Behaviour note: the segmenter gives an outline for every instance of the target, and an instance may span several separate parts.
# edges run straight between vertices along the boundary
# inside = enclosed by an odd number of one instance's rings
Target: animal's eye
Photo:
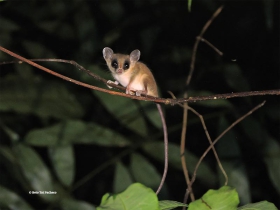
[[[112,67],[116,69],[117,67],[118,69],[118,62],[115,60],[113,60],[111,64]]]
[[[130,69],[129,68],[129,62],[125,61],[124,66],[124,70]]]

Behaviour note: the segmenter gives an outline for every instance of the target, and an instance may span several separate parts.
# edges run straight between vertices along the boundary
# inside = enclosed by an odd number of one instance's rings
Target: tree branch
[[[131,95],[98,87],[81,82],[57,73],[49,69],[19,55],[8,50],[1,46],[0,45],[0,50],[16,58],[21,61],[2,62],[0,65],[18,62],[25,62],[35,67],[55,76],[78,85],[91,89],[111,94],[129,98],[139,100],[151,101],[157,103],[162,103],[168,105],[172,105],[181,104],[186,102],[193,103],[199,101],[211,100],[218,99],[224,99],[240,97],[256,96],[263,95],[280,95],[280,90],[276,90],[254,91],[234,93],[219,94],[208,96],[203,96],[184,98],[175,99],[167,98],[156,98],[152,96],[139,96]],[[108,80],[106,80],[91,72],[78,64],[74,61],[58,59],[62,62],[71,64],[84,71],[96,79],[106,84]],[[124,90],[124,87],[110,83],[110,86],[120,90]],[[54,58],[50,60],[55,60]],[[39,59],[42,60],[44,59]]]

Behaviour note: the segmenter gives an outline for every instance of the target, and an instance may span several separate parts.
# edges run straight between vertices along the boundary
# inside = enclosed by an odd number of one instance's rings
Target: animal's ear
[[[130,61],[133,62],[137,62],[140,58],[140,51],[137,49],[133,51],[130,53]]]
[[[105,47],[103,50],[103,56],[105,60],[110,59],[114,53],[112,49],[108,47]]]

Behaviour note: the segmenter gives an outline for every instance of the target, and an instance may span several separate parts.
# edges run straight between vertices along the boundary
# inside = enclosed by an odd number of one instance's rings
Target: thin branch
[[[211,146],[212,145],[213,146],[212,149],[218,164],[220,169],[224,175],[225,179],[225,185],[227,185],[228,181],[228,177],[223,167],[216,151],[213,145],[213,143],[210,136],[204,120],[202,115],[197,112],[196,110],[189,106],[187,106],[186,103],[182,104],[178,104],[183,108],[185,108],[186,105],[187,109],[191,110],[194,114],[198,116],[200,120],[204,130],[207,138]],[[184,199],[184,203],[186,203],[188,198],[188,194],[187,192],[189,191],[191,199],[192,199],[193,201],[194,197],[192,190],[192,186],[190,184],[188,172],[184,156],[185,148],[185,141],[183,141],[185,138],[185,136],[183,136],[183,134],[187,133],[182,131],[181,145],[180,149],[181,153],[181,158],[182,166],[185,178],[188,185],[189,186],[186,192]],[[175,98],[174,94],[170,91],[168,91],[172,98]],[[186,129],[186,121],[183,121],[184,126],[185,125],[182,130],[185,129]],[[185,115],[183,119],[187,119],[187,115],[185,118]],[[187,112],[184,112],[184,116],[185,114]]]
[[[212,149],[218,164],[220,169],[222,172],[225,178],[225,184],[223,185],[227,185],[228,183],[228,177],[222,165],[215,148],[213,144],[212,140],[210,136],[204,120],[202,115],[200,114],[195,110],[191,107],[188,107],[188,109],[190,109],[193,113],[199,117],[204,130],[211,147],[212,147]]]
[[[189,174],[187,167],[186,161],[185,150],[185,143],[187,128],[187,122],[188,116],[187,118],[188,112],[188,103],[183,103],[185,104],[179,104],[183,109],[183,117],[182,128],[180,146],[180,155],[181,163],[184,175],[187,185],[186,194],[185,195],[191,193],[190,194],[191,200],[194,201],[195,199],[194,194],[192,190]],[[172,96],[173,99],[176,99],[176,96],[170,91],[167,92]],[[187,203],[187,197],[185,196],[183,202],[186,203]],[[185,92],[184,97],[187,97],[187,92]],[[185,207],[183,207],[183,210],[185,210]],[[190,192],[188,193],[187,192],[188,190]]]
[[[80,70],[83,71],[95,79],[99,81],[105,83],[103,84],[107,85],[108,80],[105,79],[93,73],[89,70],[84,68],[84,67],[80,65],[76,62],[72,60],[56,59],[53,58],[49,59],[28,59],[32,61],[47,62],[55,62],[66,63],[70,64],[74,66]],[[125,87],[121,86],[115,85],[115,88],[122,90],[125,90]]]
[[[211,47],[214,51],[217,51],[215,52],[221,56],[223,56],[223,52],[222,52],[211,43],[207,40],[206,39],[201,37],[197,37],[199,40],[200,38],[200,41],[205,43]]]
[[[188,75],[186,83],[187,87],[189,86],[194,70],[195,62],[196,58],[196,54],[198,46],[198,45],[204,34],[213,21],[219,14],[222,11],[223,7],[224,6],[220,6],[212,16],[206,23],[198,36],[198,37],[195,43],[193,48],[193,52],[191,60],[190,69],[189,75]]]
[[[254,91],[243,92],[231,93],[219,94],[208,96],[191,97],[187,98],[181,98],[174,100],[175,103],[174,104],[187,102],[191,103],[192,102],[202,101],[209,100],[226,99],[233,98],[247,97],[252,96],[271,95],[280,95],[280,89],[275,89],[277,90],[272,90]],[[172,103],[174,101],[171,100],[170,102]]]
[[[192,190],[191,184],[187,167],[186,159],[185,154],[185,142],[187,129],[188,109],[188,103],[184,103],[183,108],[183,117],[182,128],[181,139],[180,148],[181,162],[185,178],[188,186],[187,191],[189,191],[191,198],[192,201],[196,200],[195,199],[194,194]],[[187,93],[185,93],[184,97],[187,97]],[[185,198],[184,200],[185,204],[187,201]]]
[[[208,96],[203,96],[184,98],[175,99],[167,98],[156,98],[152,96],[136,96],[123,93],[115,91],[111,91],[107,89],[101,88],[83,83],[73,79],[57,73],[32,61],[14,53],[0,46],[0,50],[20,60],[21,61],[1,62],[0,65],[12,63],[20,63],[25,62],[35,67],[60,78],[73,83],[87,88],[104,92],[111,94],[129,98],[139,100],[151,101],[157,103],[162,103],[168,105],[172,105],[181,104],[185,102],[193,103],[199,101],[211,100],[218,99],[224,99],[240,97],[256,96],[265,95],[280,95],[280,90],[276,90],[254,91],[234,93],[219,94]],[[84,69],[84,68],[75,62],[76,66],[72,61],[59,59],[61,62],[68,63],[74,65],[82,70]],[[85,70],[87,73],[95,78],[101,78],[100,82],[106,80],[102,78],[85,69]],[[110,82],[110,86],[120,90],[124,90],[122,86],[116,85]],[[106,82],[107,85],[107,79]]]
[[[198,49],[198,45],[204,34],[215,18],[216,18],[223,8],[223,6],[220,6],[212,16],[206,23],[200,33],[198,37],[200,37],[201,38],[197,38],[193,48],[192,58],[191,60],[190,69],[186,82],[186,90],[183,97],[187,98],[188,96],[187,89],[188,91],[189,86],[194,70],[195,63],[197,50]],[[186,101],[184,104],[183,125],[181,137],[181,155],[183,154],[184,156],[185,148],[186,134],[187,128],[186,130],[187,123],[188,103]],[[187,187],[186,194],[184,199],[184,203],[188,202],[187,201],[188,196],[187,195],[191,194],[191,200],[194,201],[194,195],[193,195],[191,183],[188,182],[190,181],[187,181],[188,189]],[[187,172],[187,166],[185,162],[185,156],[183,159],[182,156],[181,157],[183,168],[186,168],[184,171],[186,170]],[[188,180],[189,178],[187,174],[187,178],[185,174],[186,179]],[[187,208],[183,207],[183,210]],[[213,149],[214,151],[214,146]]]
[[[263,102],[252,109],[244,115],[242,116],[234,122],[226,129],[214,140],[212,145],[209,146],[200,158],[194,170],[194,172],[191,181],[191,185],[193,184],[196,178],[197,171],[199,166],[204,158],[211,149],[218,141],[222,137],[230,130],[236,125],[247,117],[258,109],[262,107],[265,103],[265,101]],[[189,193],[188,191],[187,193]]]
[[[78,81],[68,77],[55,72],[30,60],[25,58],[10,51],[0,46],[0,50],[18,59],[31,65],[48,73],[72,83],[88,88],[99,91],[108,93],[114,95],[118,95],[124,97],[140,100],[144,100],[151,101],[157,100],[160,98],[156,98],[151,96],[136,96],[114,91],[109,90],[107,89],[101,88],[91,85]],[[110,83],[110,87],[111,86],[115,87],[115,85]],[[164,99],[163,100],[165,101],[169,104],[168,100]],[[158,102],[156,101],[154,102],[161,103],[164,101],[160,100],[160,101],[162,102]]]

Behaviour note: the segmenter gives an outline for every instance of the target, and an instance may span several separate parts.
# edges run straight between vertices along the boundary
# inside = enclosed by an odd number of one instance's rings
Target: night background
[[[279,1],[253,0],[220,1],[216,0],[193,0],[190,12],[187,1],[138,0],[124,1],[120,0],[88,1],[83,0],[55,1],[0,1],[0,45],[26,58],[57,58],[75,61],[92,72],[106,79],[112,79],[102,54],[103,47],[111,47],[115,52],[128,54],[135,49],[141,50],[140,60],[148,65],[154,75],[162,98],[171,98],[169,90],[178,98],[182,98],[190,65],[193,45],[203,26],[220,5],[225,7],[205,33],[203,37],[224,53],[222,57],[202,41],[198,48],[194,74],[188,89],[189,96],[197,96],[250,91],[280,89],[279,62]],[[126,189],[131,183],[138,182],[157,190],[163,170],[163,134],[156,106],[151,102],[133,100],[88,89],[60,79],[27,64],[0,64],[0,209],[6,209],[8,203],[17,203],[19,209],[68,209],[76,207],[80,209],[92,209],[100,204],[102,196],[107,192],[118,193]],[[214,139],[237,119],[265,100],[266,104],[232,129],[216,145],[217,152],[229,177],[229,185],[237,189],[241,205],[267,200],[280,208],[280,97],[267,95],[223,100],[207,101],[188,104],[204,117],[210,136]],[[187,188],[181,165],[179,152],[182,124],[183,110],[180,106],[162,105],[165,113],[169,136],[170,148],[169,169],[164,187],[159,196],[160,200],[174,200],[182,203]],[[186,144],[187,166],[192,174],[195,165],[209,144],[198,117],[189,111]],[[225,182],[211,150],[202,163],[193,187],[195,198],[200,198],[207,190],[220,188]],[[40,62],[40,64],[68,77],[106,89],[105,85],[69,64],[49,62]],[[58,195],[32,195],[28,191],[56,191]],[[0,50],[0,62],[16,60]]]

